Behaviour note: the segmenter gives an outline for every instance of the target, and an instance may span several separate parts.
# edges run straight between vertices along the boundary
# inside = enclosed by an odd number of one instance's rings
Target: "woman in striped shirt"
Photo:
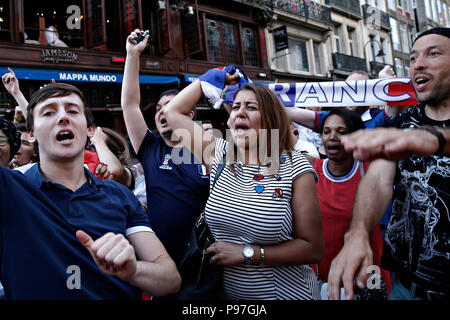
[[[162,111],[177,137],[182,137],[182,142],[210,170],[212,182],[219,163],[226,158],[226,164],[211,193],[205,209],[205,217],[216,240],[206,251],[212,255],[211,264],[224,266],[224,291],[228,299],[320,299],[317,280],[310,264],[318,263],[322,258],[324,250],[323,232],[315,184],[316,175],[312,167],[301,153],[293,150],[293,142],[289,127],[289,120],[279,99],[265,86],[254,83],[245,84],[237,91],[229,114],[227,140],[216,138],[186,116],[203,94],[200,82],[196,80],[176,96]],[[236,79],[226,74],[227,83],[232,83]]]

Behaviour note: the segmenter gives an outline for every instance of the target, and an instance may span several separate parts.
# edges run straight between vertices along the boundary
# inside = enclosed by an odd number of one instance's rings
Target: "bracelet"
[[[444,149],[446,142],[446,140],[442,133],[435,128],[436,127],[429,126],[425,126],[421,128],[429,132],[434,135],[438,138],[439,145],[438,150],[433,154],[437,155],[441,155]]]
[[[260,257],[258,265],[263,265],[264,263],[264,248],[261,244],[260,249]]]

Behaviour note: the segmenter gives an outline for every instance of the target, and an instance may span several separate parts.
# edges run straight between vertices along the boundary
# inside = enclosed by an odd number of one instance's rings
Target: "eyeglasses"
[[[0,146],[5,146],[8,142],[8,137],[6,136],[0,136]]]

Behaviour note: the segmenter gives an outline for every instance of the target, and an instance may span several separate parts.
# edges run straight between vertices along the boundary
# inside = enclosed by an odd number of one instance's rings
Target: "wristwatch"
[[[249,265],[251,265],[253,262],[254,250],[250,244],[245,244],[244,249],[243,247],[242,253],[245,259],[245,263]]]

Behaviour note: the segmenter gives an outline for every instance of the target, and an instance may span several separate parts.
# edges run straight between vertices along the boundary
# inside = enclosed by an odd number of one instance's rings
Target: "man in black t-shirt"
[[[398,281],[394,281],[391,293],[392,299],[450,299],[450,211],[450,158],[442,153],[445,143],[446,128],[450,127],[450,45],[450,28],[435,28],[420,34],[415,40],[410,56],[410,69],[417,100],[423,104],[411,108],[386,122],[383,126],[403,129],[426,128],[419,136],[433,147],[436,152],[418,152],[426,156],[413,155],[397,162],[381,159],[373,161],[365,177],[360,184],[356,195],[351,226],[345,237],[345,244],[338,256],[333,260],[328,277],[329,281],[328,292],[331,299],[339,299],[339,289],[343,283],[347,298],[353,297],[353,282],[356,275],[356,284],[361,288],[365,286],[368,268],[372,263],[372,254],[369,242],[370,231],[380,220],[391,197],[393,201],[391,218],[389,222],[381,266],[398,272]],[[379,144],[372,153],[389,159]],[[347,150],[353,149],[351,141],[347,141]],[[418,131],[411,131],[413,137]],[[374,131],[371,137],[376,139]]]

